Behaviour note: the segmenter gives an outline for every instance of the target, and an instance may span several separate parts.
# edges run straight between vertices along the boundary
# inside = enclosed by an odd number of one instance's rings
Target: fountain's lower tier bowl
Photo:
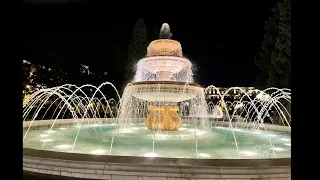
[[[136,98],[147,101],[152,102],[179,102],[195,98],[199,94],[203,93],[203,88],[197,84],[195,83],[178,82],[166,81],[144,81],[142,82],[136,82],[126,87],[125,92],[126,93],[135,97]]]

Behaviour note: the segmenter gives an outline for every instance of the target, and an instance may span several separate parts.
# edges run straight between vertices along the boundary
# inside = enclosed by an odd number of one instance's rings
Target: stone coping
[[[28,128],[31,123],[32,123],[31,127],[34,127],[38,126],[40,127],[48,125],[52,125],[52,123],[56,120],[34,120],[33,122],[31,121],[24,121],[23,124],[23,128]],[[78,120],[82,120],[80,119],[57,119],[55,123],[55,126],[63,125],[72,124],[76,123]],[[108,119],[110,119],[109,117]]]
[[[86,180],[87,178],[72,177],[56,175],[40,173],[38,173],[30,171],[23,170],[23,180]]]
[[[57,159],[73,161],[96,162],[102,162],[122,164],[147,165],[160,165],[183,166],[208,166],[231,167],[258,167],[281,166],[291,166],[291,158],[258,159],[199,159],[177,158],[170,158],[148,157],[122,156],[99,155],[95,155],[72,153],[58,152],[52,151],[38,150],[34,149],[24,148],[23,153],[24,157],[35,157],[49,159]]]

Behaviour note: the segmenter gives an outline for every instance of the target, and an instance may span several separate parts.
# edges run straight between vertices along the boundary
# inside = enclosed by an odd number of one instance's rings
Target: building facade
[[[212,101],[217,100],[217,101],[221,99],[221,96],[225,95],[224,96],[225,99],[235,99],[239,98],[246,93],[250,96],[254,96],[259,92],[253,87],[239,87],[235,88],[217,87],[209,87],[204,89],[205,93],[205,97],[207,101]]]

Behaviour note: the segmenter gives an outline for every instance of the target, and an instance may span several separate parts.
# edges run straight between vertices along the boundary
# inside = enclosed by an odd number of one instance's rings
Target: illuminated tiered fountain
[[[162,26],[160,33],[160,39],[151,42],[147,49],[147,55],[138,62],[136,74],[133,83],[129,84],[124,91],[122,104],[119,118],[127,123],[126,119],[131,119],[132,117],[141,118],[141,114],[135,115],[136,108],[136,104],[148,104],[147,108],[150,112],[145,121],[145,125],[150,129],[155,129],[163,131],[177,131],[182,125],[181,119],[177,113],[179,109],[176,103],[189,100],[195,101],[196,106],[191,110],[191,115],[196,116],[202,116],[206,115],[205,100],[203,89],[197,84],[193,83],[192,72],[192,65],[190,61],[183,56],[181,44],[177,41],[171,39],[172,34],[171,34],[169,25],[165,22]],[[128,111],[128,109],[132,109],[134,111]]]
[[[146,56],[137,63],[136,73],[132,82],[127,85],[121,98],[113,83],[105,82],[98,87],[88,84],[80,86],[69,84],[38,90],[23,101],[23,146],[27,149],[61,152],[88,154],[132,156],[184,158],[227,159],[245,159],[290,158],[291,152],[290,134],[291,130],[290,124],[291,116],[286,107],[291,103],[291,89],[280,89],[272,87],[264,90],[258,90],[246,91],[242,88],[236,87],[229,88],[222,92],[213,85],[203,88],[193,82],[192,64],[188,59],[183,57],[182,49],[179,42],[171,39],[170,27],[164,23],[160,32],[160,39],[151,42],[148,47]],[[205,92],[215,91],[219,102],[215,103],[211,102],[207,104],[205,98]],[[105,88],[110,88],[117,93],[114,99],[107,99],[104,92]],[[231,102],[226,100],[228,92],[237,92],[238,97]]]

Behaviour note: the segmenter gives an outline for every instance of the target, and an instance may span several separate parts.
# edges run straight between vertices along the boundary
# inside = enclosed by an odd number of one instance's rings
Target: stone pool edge
[[[92,179],[134,179],[138,180],[153,179],[169,180],[173,179],[186,180],[195,179],[199,180],[212,179],[244,179],[248,180],[257,179],[291,179],[291,158],[271,159],[197,159],[175,158],[134,157],[126,156],[93,155],[72,153],[56,152],[24,148],[23,157],[23,170],[37,173],[70,177]]]

